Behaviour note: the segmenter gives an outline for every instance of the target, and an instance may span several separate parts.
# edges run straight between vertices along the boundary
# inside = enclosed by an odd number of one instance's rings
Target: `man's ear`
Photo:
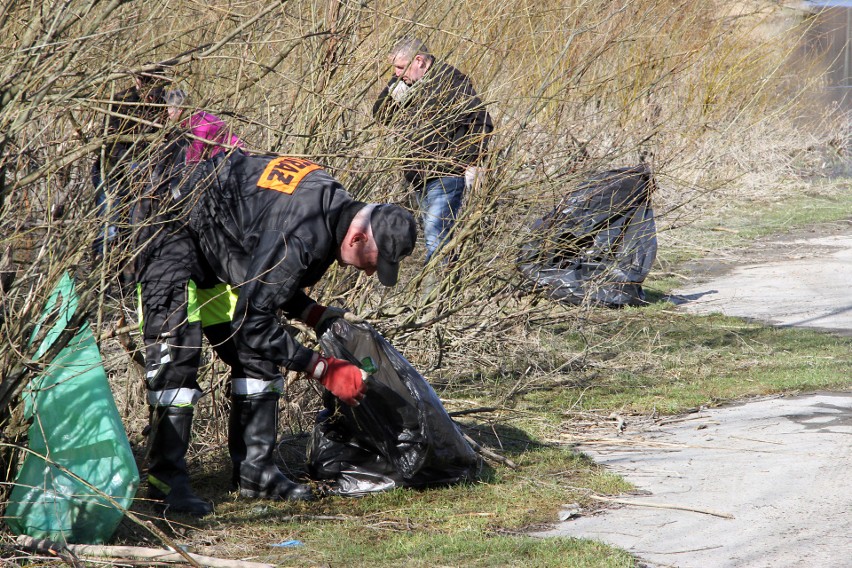
[[[352,232],[349,236],[347,240],[346,244],[351,247],[368,240],[368,236],[365,231],[358,230]]]

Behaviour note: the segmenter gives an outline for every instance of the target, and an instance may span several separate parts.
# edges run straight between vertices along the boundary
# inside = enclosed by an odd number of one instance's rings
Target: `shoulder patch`
[[[288,194],[293,194],[300,181],[309,173],[322,167],[306,159],[295,157],[290,157],[284,156],[272,160],[267,166],[257,182],[257,186],[262,188],[274,190]]]

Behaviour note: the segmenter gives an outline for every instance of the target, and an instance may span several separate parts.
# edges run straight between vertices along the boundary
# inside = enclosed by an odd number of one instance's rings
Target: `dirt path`
[[[852,392],[765,399],[701,412],[657,424],[629,425],[622,437],[626,445],[604,447],[598,444],[577,448],[627,478],[643,493],[624,497],[625,504],[616,504],[593,516],[580,514],[541,534],[598,539],[628,550],[650,567],[705,568],[723,567],[750,568],[806,567],[845,568],[852,564],[852,404]],[[765,239],[741,255],[706,259],[690,268],[696,279],[672,296],[682,309],[695,313],[718,312],[784,326],[805,327],[852,335],[852,225],[842,223],[781,238]]]

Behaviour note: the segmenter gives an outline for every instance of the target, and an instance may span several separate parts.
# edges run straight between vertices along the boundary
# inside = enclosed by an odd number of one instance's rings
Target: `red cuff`
[[[316,326],[326,309],[326,307],[321,305],[317,303],[313,303],[307,310],[307,314],[304,318],[305,323],[312,328]]]

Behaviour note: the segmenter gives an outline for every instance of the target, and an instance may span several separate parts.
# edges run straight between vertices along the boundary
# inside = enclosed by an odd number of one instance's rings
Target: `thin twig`
[[[484,447],[479,444],[469,436],[463,433],[464,438],[472,447],[476,452],[485,457],[502,464],[512,469],[516,469],[517,465],[511,460],[496,453],[491,450]]]
[[[134,330],[138,330],[138,324],[132,324],[121,327],[108,330],[99,335],[99,340],[102,341],[116,337],[120,335],[127,334]]]
[[[481,413],[487,413],[494,412],[500,409],[497,407],[482,407],[476,408],[455,411],[447,413],[452,417],[472,414]]]
[[[728,513],[719,512],[710,510],[671,504],[666,504],[643,501],[634,501],[607,497],[596,495],[590,495],[591,498],[598,501],[619,504],[655,508],[681,510],[694,512],[730,519],[736,518]]]
[[[78,557],[144,560],[160,563],[187,562],[196,566],[205,566],[215,568],[273,568],[272,564],[226,559],[200,555],[179,550],[173,551],[145,547],[74,544],[68,544],[61,546],[48,540],[38,540],[26,535],[21,535],[15,540],[18,546],[34,551],[66,549]]]

